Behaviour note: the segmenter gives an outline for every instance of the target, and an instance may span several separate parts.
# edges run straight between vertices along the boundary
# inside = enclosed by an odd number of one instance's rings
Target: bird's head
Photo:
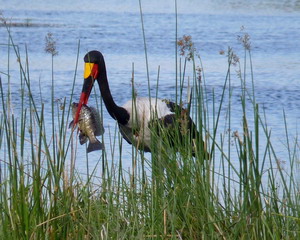
[[[77,124],[82,106],[83,104],[87,104],[90,94],[94,84],[95,80],[99,81],[99,76],[103,74],[106,74],[104,58],[101,52],[97,51],[94,50],[87,53],[84,58],[85,65],[84,66],[84,81],[80,98],[76,114],[75,113],[74,125]]]

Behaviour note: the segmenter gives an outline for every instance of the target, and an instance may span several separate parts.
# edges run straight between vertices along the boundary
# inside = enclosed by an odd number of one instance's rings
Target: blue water
[[[241,43],[237,41],[237,36],[247,32],[250,36],[256,98],[261,110],[265,110],[268,126],[272,131],[272,138],[279,156],[284,161],[286,157],[285,132],[283,117],[283,108],[285,111],[290,139],[295,138],[299,133],[300,104],[300,2],[296,0],[286,1],[230,1],[178,1],[178,36],[191,35],[197,49],[201,56],[206,80],[208,99],[212,99],[215,91],[217,101],[220,97],[227,70],[227,57],[218,53],[230,46],[243,62],[244,51]],[[26,45],[29,56],[31,83],[35,86],[36,98],[39,98],[39,81],[42,86],[42,95],[44,102],[50,106],[51,72],[51,56],[44,51],[46,34],[51,32],[56,40],[58,55],[54,59],[55,97],[59,99],[69,97],[75,69],[77,51],[80,40],[79,57],[79,64],[76,79],[75,100],[79,99],[83,78],[83,57],[87,51],[97,49],[104,53],[112,93],[117,103],[122,104],[130,99],[132,71],[134,65],[135,81],[138,95],[148,95],[146,69],[139,3],[138,1],[89,1],[85,3],[78,1],[6,1],[0,0],[0,10],[10,23],[29,23],[29,27],[12,27],[11,31],[14,41],[19,47],[21,54],[24,60]],[[159,97],[174,99],[175,73],[175,26],[174,1],[142,1],[143,15],[148,54],[150,76],[152,87],[156,84],[158,66],[160,66],[160,78]],[[232,111],[232,131],[242,129],[240,95],[240,81],[234,68],[232,72],[231,84],[233,88]],[[12,50],[9,64],[13,106],[16,113],[19,109],[19,68]],[[5,28],[0,26],[0,72],[3,82],[7,84],[6,74],[8,70],[7,51],[8,34]],[[115,123],[104,109],[105,142],[109,151],[109,131],[114,132]],[[124,143],[124,160],[129,159],[124,165],[131,165],[131,146]],[[101,158],[101,152],[94,152],[89,155],[92,164]],[[220,132],[226,132],[225,117],[226,105],[220,123]],[[78,155],[84,157],[84,146],[79,146]],[[251,76],[247,74],[247,87],[251,87]],[[79,168],[84,168],[85,162],[76,162]],[[92,97],[90,104],[96,104]],[[213,107],[210,100],[208,106]]]

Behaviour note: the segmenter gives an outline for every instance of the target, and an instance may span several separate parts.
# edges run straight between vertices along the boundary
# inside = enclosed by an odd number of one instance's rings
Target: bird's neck
[[[118,121],[118,123],[125,125],[129,120],[129,115],[127,111],[124,108],[120,107],[115,103],[111,94],[109,86],[105,66],[104,69],[101,69],[100,72],[98,79],[99,86],[103,101],[111,117]]]

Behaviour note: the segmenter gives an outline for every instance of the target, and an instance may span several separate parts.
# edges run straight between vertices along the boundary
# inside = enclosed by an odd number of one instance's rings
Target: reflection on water
[[[11,33],[15,42],[19,47],[23,59],[25,59],[25,45],[29,54],[30,77],[36,99],[41,97],[46,104],[50,105],[49,90],[51,86],[51,57],[44,52],[46,34],[50,31],[57,40],[58,55],[54,59],[55,98],[60,99],[70,96],[74,77],[76,77],[74,99],[78,99],[82,85],[83,57],[87,51],[94,49],[102,51],[106,59],[106,64],[112,93],[117,103],[122,104],[130,98],[132,71],[134,65],[134,77],[139,95],[148,95],[143,42],[138,2],[134,1],[91,1],[83,5],[81,1],[41,1],[0,1],[3,14],[12,22]],[[178,36],[191,35],[202,58],[207,88],[207,100],[213,99],[213,91],[217,98],[221,95],[227,69],[227,57],[219,54],[220,50],[227,50],[228,46],[232,47],[242,61],[244,54],[242,47],[237,40],[237,35],[241,34],[240,29],[243,25],[251,37],[252,57],[257,100],[260,104],[261,109],[265,110],[269,126],[274,128],[273,137],[279,140],[277,145],[282,147],[284,132],[282,113],[285,108],[290,133],[296,134],[299,124],[300,110],[300,59],[299,40],[300,0],[280,1],[219,1],[201,1],[191,0],[189,1],[178,1]],[[174,99],[175,73],[175,26],[174,1],[148,1],[142,2],[143,7],[151,84],[155,87],[157,76],[158,66],[160,66],[160,80],[159,97]],[[17,113],[19,109],[19,71],[17,60],[11,52],[9,64],[7,58],[7,48],[8,34],[4,27],[0,24],[0,73],[3,81],[7,83],[7,77],[1,73],[7,73],[9,67],[12,95],[12,102]],[[238,90],[241,81],[233,70],[231,82],[233,89],[232,110],[236,130],[241,128],[240,94]],[[104,126],[114,128],[115,124],[104,109]],[[80,41],[78,70],[75,75],[77,50]],[[126,144],[124,151],[130,159],[131,147]],[[98,159],[100,155],[93,153],[90,158]],[[105,134],[106,142],[109,143],[109,134]],[[251,86],[251,76],[249,76],[249,86]],[[90,104],[95,104],[92,98]]]

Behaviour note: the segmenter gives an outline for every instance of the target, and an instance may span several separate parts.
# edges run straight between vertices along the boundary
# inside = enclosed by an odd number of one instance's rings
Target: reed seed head
[[[224,55],[225,53],[225,51],[224,50],[220,50],[219,53],[220,55]]]
[[[58,55],[58,51],[56,49],[56,42],[54,38],[53,39],[53,34],[50,32],[49,31],[45,38],[45,51],[46,53],[50,53],[53,57],[54,56]]]
[[[195,70],[196,72],[197,80],[200,82],[202,82],[202,68],[199,66],[197,66]]]
[[[239,57],[236,54],[230,46],[228,49],[228,55],[227,53],[228,60],[230,63],[231,64],[234,66],[236,66],[240,61]]]
[[[5,25],[7,23],[6,19],[3,14],[2,10],[0,10],[0,22]]]
[[[242,32],[240,33],[244,33],[242,35],[238,35],[237,38],[237,39],[241,44],[242,42],[243,47],[247,50],[250,50],[251,48],[250,36],[247,32],[243,32],[245,29],[243,25],[240,30]]]
[[[180,54],[181,56],[185,56],[189,62],[194,56],[194,54],[196,50],[193,43],[192,38],[190,35],[183,35],[183,37],[178,40],[177,43],[177,44],[179,47]]]

